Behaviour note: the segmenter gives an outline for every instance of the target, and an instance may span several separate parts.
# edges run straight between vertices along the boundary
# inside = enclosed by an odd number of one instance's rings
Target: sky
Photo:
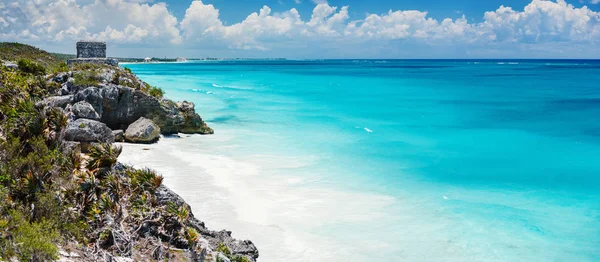
[[[77,40],[94,40],[107,42],[109,56],[124,57],[238,57],[257,58],[280,57],[296,59],[345,58],[600,58],[600,0],[333,0],[85,0],[0,0],[0,41],[23,42],[53,52],[74,53]]]

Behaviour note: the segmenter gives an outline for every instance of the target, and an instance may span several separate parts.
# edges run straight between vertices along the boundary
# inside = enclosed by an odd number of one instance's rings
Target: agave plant
[[[78,182],[80,187],[78,195],[78,200],[80,207],[81,205],[81,210],[86,210],[90,208],[94,204],[98,197],[101,192],[100,187],[100,181],[92,174],[86,171],[87,172],[77,172]]]
[[[123,181],[121,179],[120,175],[117,174],[112,172],[109,172],[106,177],[102,182],[103,185],[114,199],[118,202],[121,197],[124,189]]]
[[[186,239],[190,244],[191,245],[196,242],[197,242],[199,238],[199,234],[198,233],[194,228],[188,227],[187,227],[185,231],[185,237]]]
[[[103,168],[110,168],[117,163],[117,159],[119,155],[120,155],[122,151],[122,147],[118,146],[113,146],[109,144],[100,144],[100,145],[92,147],[89,154],[90,159],[87,165],[88,170],[97,171]]]
[[[99,203],[98,205],[101,211],[108,212],[115,214],[117,214],[119,209],[118,204],[117,202],[112,199],[112,197],[107,194],[102,194],[100,198],[99,199]]]
[[[164,178],[152,170],[145,168],[147,169],[136,170],[132,170],[128,171],[128,174],[131,178],[131,183],[135,191],[151,191],[152,193],[158,189],[162,183]]]
[[[65,127],[67,126],[68,120],[67,116],[58,108],[54,108],[50,109],[47,113],[48,122],[47,124],[49,129],[57,133]]]
[[[167,203],[167,210],[168,214],[174,217],[181,223],[182,223],[189,218],[190,210],[184,205],[179,206],[172,202]]]

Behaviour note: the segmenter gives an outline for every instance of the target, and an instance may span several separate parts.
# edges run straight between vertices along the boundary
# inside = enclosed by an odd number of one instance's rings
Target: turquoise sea
[[[257,61],[207,61],[155,64],[127,64],[141,79],[164,89],[169,99],[194,101],[197,110],[216,132],[214,136],[165,137],[148,152],[125,153],[132,162],[148,165],[167,174],[165,181],[189,201],[195,214],[212,228],[226,228],[234,232],[234,236],[253,240],[261,252],[260,261],[600,261],[600,60],[367,60]]]

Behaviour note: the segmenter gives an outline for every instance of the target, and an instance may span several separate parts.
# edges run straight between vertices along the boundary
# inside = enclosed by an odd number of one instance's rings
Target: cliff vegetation
[[[113,144],[116,134],[109,126],[128,126],[134,121],[115,118],[111,114],[116,110],[140,111],[140,115],[148,114],[150,119],[131,115],[131,119],[165,121],[154,125],[169,128],[174,132],[187,129],[200,134],[193,124],[202,124],[201,129],[208,128],[193,110],[193,104],[186,102],[177,104],[162,98],[164,92],[141,81],[129,71],[114,67],[91,65],[80,65],[75,68],[64,68],[58,59],[48,57],[47,53],[33,47],[17,44],[1,44],[0,48],[14,53],[1,53],[2,60],[17,61],[18,67],[1,65],[0,70],[0,260],[41,261],[151,261],[165,260],[178,261],[255,261],[259,252],[250,240],[234,240],[229,231],[211,231],[192,215],[191,208],[180,197],[163,185],[163,177],[150,169],[136,169],[120,164],[117,160],[122,148]],[[146,101],[146,108],[137,108],[124,98],[127,94]],[[183,123],[166,123],[172,118],[180,117]]]

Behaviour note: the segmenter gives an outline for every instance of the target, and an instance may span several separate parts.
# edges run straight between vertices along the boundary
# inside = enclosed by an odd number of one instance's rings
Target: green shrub
[[[218,243],[218,245],[215,251],[222,253],[227,256],[230,256],[231,254],[230,250],[229,249],[224,243]]]
[[[79,72],[74,75],[74,80],[73,84],[76,86],[86,87],[89,86],[95,86],[99,84],[100,79],[98,74],[94,71],[82,71],[84,72]]]
[[[129,73],[132,74],[132,70],[126,67],[124,67],[124,70]]]
[[[37,75],[42,75],[46,73],[46,68],[28,59],[19,59],[18,64],[19,70],[25,73]]]
[[[165,92],[160,88],[155,87],[151,87],[148,92],[151,96],[153,96],[157,98],[161,98],[163,97]]]
[[[143,83],[146,84],[140,89],[143,91],[154,97],[158,98],[162,98],[164,96],[165,92],[160,88],[152,86],[147,83]]]
[[[19,211],[10,211],[7,219],[0,223],[5,225],[5,228],[11,229],[3,233],[9,236],[0,241],[0,257],[7,260],[15,257],[21,261],[48,261],[58,259],[58,249],[55,244],[61,239],[58,231],[52,227],[52,224],[44,220],[37,222],[31,223],[27,221],[26,216]]]
[[[110,68],[111,66],[104,64],[84,63],[76,63],[72,65],[72,69],[76,71],[89,71],[101,69],[106,68]]]
[[[70,71],[70,69],[66,63],[64,62],[60,62],[57,66],[53,68],[53,73],[57,73],[66,72]]]

